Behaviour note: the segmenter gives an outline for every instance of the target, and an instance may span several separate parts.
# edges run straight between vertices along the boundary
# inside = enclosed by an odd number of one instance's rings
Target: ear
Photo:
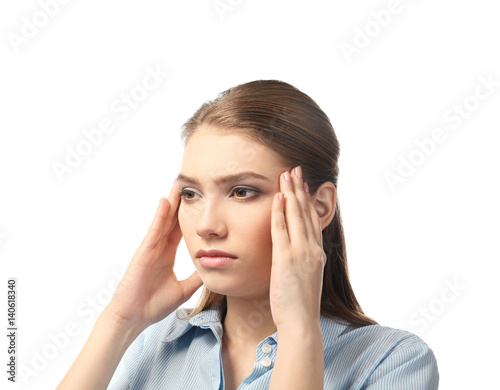
[[[321,221],[321,225],[323,230],[328,226],[333,219],[335,214],[336,206],[336,190],[334,184],[331,182],[326,182],[319,186],[315,194],[311,198]]]

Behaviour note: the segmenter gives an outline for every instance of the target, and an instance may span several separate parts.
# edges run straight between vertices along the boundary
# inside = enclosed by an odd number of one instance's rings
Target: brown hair
[[[185,147],[189,138],[202,124],[223,130],[233,130],[276,151],[284,166],[302,166],[303,180],[308,183],[311,195],[315,194],[319,186],[326,181],[332,182],[337,190],[339,144],[329,118],[310,97],[288,83],[276,80],[258,80],[238,85],[223,92],[214,100],[204,103],[182,127],[181,137]],[[327,259],[324,271],[321,304],[321,314],[336,319],[341,319],[356,327],[376,324],[378,323],[364,314],[355,296],[349,280],[345,241],[339,202],[337,192],[334,218],[328,226],[322,230],[323,244]],[[205,309],[220,304],[224,317],[227,309],[225,296],[213,292],[204,287],[202,295],[197,305],[190,313],[189,318]]]

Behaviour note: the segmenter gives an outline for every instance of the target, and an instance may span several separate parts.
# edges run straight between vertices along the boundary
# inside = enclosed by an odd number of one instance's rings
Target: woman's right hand
[[[85,345],[75,361],[57,388],[59,390],[69,390],[106,389],[120,360],[134,339],[148,326],[163,319],[185,301],[203,284],[196,271],[185,280],[178,281],[173,270],[176,251],[182,235],[177,218],[180,198],[175,180],[168,199],[161,198],[155,216],[146,236],[135,253],[111,300],[99,317]]]
[[[180,201],[179,192],[175,179],[168,199],[161,198],[155,215],[148,232],[133,257],[105,311],[120,325],[132,326],[141,330],[166,317],[191,297],[196,290],[203,284],[196,270],[186,280],[178,281],[173,269],[177,248],[182,236],[178,220],[178,208]]]

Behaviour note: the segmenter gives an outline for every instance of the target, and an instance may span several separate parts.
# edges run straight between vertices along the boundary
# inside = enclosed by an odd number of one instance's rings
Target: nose
[[[205,202],[204,206],[200,209],[199,218],[197,222],[196,229],[198,235],[203,238],[209,238],[215,236],[220,237],[224,237],[227,233],[227,228],[226,224],[224,220],[224,213],[222,207],[216,202],[212,202],[208,201],[210,202]]]

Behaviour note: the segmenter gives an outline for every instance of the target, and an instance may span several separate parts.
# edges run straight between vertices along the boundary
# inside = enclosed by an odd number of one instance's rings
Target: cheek
[[[194,222],[193,213],[181,205],[178,211],[178,218],[179,226],[185,241],[189,240],[192,235],[192,230],[195,227]]]
[[[178,216],[179,224],[182,230],[189,230],[190,226],[192,229],[195,225],[198,212],[195,205],[185,205],[182,201],[179,206],[178,212]]]
[[[181,230],[181,231],[184,235],[185,229],[185,219],[184,214],[182,210],[182,208],[180,205],[178,212],[178,218],[179,226]]]
[[[248,215],[241,215],[241,216],[238,222],[238,226],[237,230],[243,233],[240,238],[242,238],[245,246],[253,248],[253,250],[261,256],[266,256],[270,254],[272,250],[271,227],[271,219],[270,210],[254,210],[250,211]]]

